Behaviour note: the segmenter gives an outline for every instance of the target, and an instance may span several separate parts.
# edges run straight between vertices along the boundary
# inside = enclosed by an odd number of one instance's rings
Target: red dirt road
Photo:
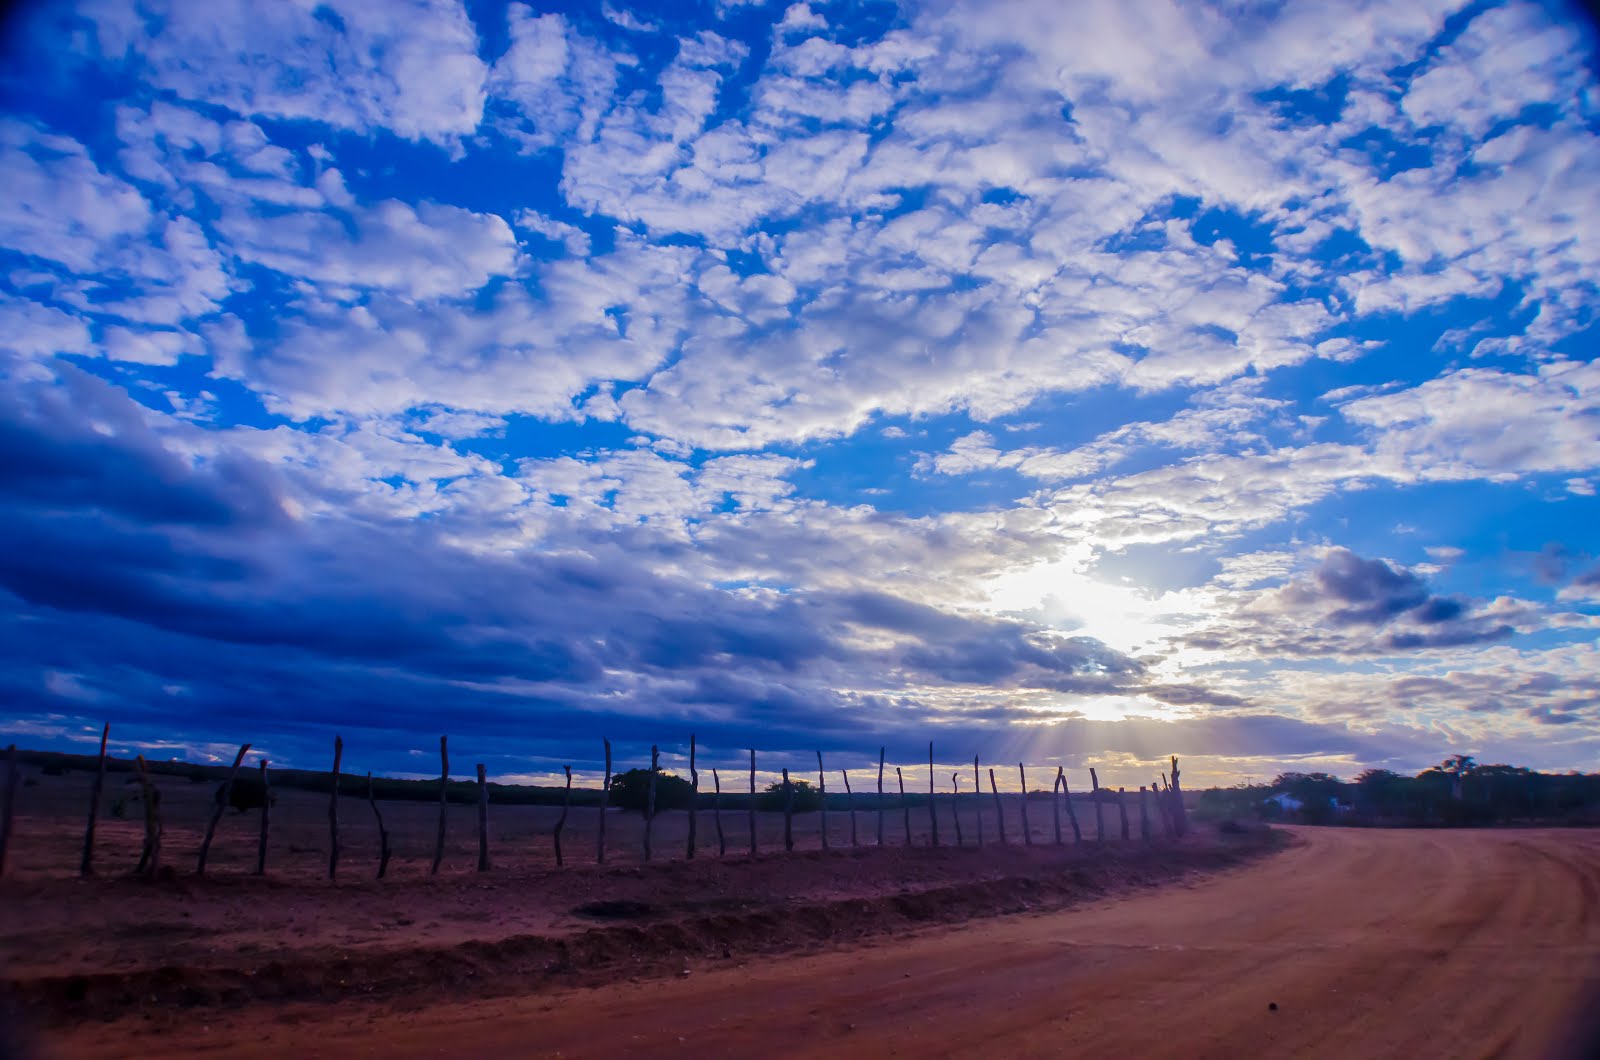
[[[1182,888],[1165,888],[1052,913],[999,918],[846,951],[561,994],[414,1009],[259,1005],[233,1012],[194,1016],[186,1037],[196,1055],[259,1056],[747,1056],[1264,1057],[1547,1057],[1592,1055],[1580,1021],[1593,1013],[1600,973],[1600,834],[1580,831],[1400,831],[1303,829],[1292,850]],[[183,1042],[170,1029],[153,1041],[117,1024],[82,1028],[51,1041],[58,1056],[145,1052],[172,1055]]]

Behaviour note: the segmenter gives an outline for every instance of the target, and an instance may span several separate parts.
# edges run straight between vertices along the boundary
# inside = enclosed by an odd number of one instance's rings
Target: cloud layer
[[[329,725],[384,731],[387,754],[447,713],[458,732],[539,755],[574,734],[712,731],[725,746],[853,746],[912,731],[1060,756],[1186,747],[1219,779],[1313,757],[1334,767],[1516,746],[1557,767],[1585,761],[1597,719],[1579,662],[1595,641],[1593,569],[1545,578],[1533,555],[1586,555],[1600,456],[1600,374],[1596,374],[1600,113],[1588,28],[1543,5],[1294,4],[1227,10],[1203,3],[910,3],[874,15],[824,4],[724,5],[700,18],[615,6],[561,13],[450,2],[168,6],[103,0],[78,13],[37,12],[18,23],[0,127],[0,410],[4,435],[6,680],[20,727],[68,733],[104,715],[209,747],[247,714],[273,729],[289,759]],[[1480,708],[1490,686],[1516,709]]]

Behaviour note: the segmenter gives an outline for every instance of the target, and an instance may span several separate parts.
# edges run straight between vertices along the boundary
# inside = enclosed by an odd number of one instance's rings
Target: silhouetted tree
[[[651,770],[647,768],[634,768],[612,776],[610,804],[624,810],[644,812],[647,806]],[[656,811],[688,808],[693,795],[692,786],[688,780],[664,771],[657,774]]]

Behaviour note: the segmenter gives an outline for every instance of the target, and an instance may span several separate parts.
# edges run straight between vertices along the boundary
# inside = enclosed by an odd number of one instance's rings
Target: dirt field
[[[658,864],[640,863],[638,815],[611,814],[612,864],[593,865],[596,812],[574,811],[563,870],[551,860],[549,807],[494,807],[495,871],[475,873],[474,808],[452,807],[445,872],[425,873],[436,806],[383,804],[401,851],[387,881],[372,879],[377,838],[365,802],[346,798],[340,812],[350,829],[339,881],[326,882],[326,798],[285,790],[275,811],[270,877],[252,878],[256,816],[226,815],[206,881],[191,875],[211,787],[166,778],[167,860],[178,873],[153,884],[126,878],[138,851],[136,816],[102,822],[96,880],[73,877],[87,778],[70,774],[26,787],[7,879],[0,882],[0,979],[25,1006],[42,1055],[433,1056],[469,1050],[483,1056],[753,1055],[777,1048],[794,1055],[1587,1056],[1600,1036],[1580,1021],[1600,1003],[1600,835],[1582,831],[1420,832],[1299,829],[1283,853],[1259,836],[1224,836],[1207,827],[1179,846],[1137,842],[1054,846],[1048,802],[1030,808],[1035,847],[1020,844],[1020,799],[1007,801],[1009,846],[999,846],[990,802],[984,849],[950,849],[953,821],[942,819],[944,848],[928,846],[926,809],[912,815],[912,847],[903,846],[904,815],[887,815],[888,848],[850,850],[846,815],[830,814],[833,852],[821,852],[815,814],[797,820],[797,853],[781,855],[782,815],[757,815],[764,856],[716,859],[713,822],[701,815],[701,857],[684,861],[685,814],[664,815],[656,829]],[[727,815],[730,852],[747,848],[743,813]],[[856,819],[862,842],[875,838],[876,813]],[[968,844],[976,835],[976,801],[962,821]],[[1078,808],[1092,836],[1092,808]]]
[[[193,1010],[180,1019],[132,1020],[57,1028],[45,1037],[45,1057],[134,1055],[323,1056],[754,1056],[777,1050],[796,1056],[1358,1056],[1589,1057],[1600,944],[1600,835],[1573,831],[1372,831],[1305,829],[1289,850],[1238,869],[1077,906],[933,928],[785,960],[692,960],[688,974],[473,1002],[281,1004]]]

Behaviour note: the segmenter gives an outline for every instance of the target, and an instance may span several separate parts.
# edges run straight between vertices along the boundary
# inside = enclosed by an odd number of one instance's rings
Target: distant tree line
[[[1211,818],[1255,817],[1304,823],[1379,826],[1482,826],[1528,824],[1600,825],[1600,774],[1548,774],[1513,765],[1477,763],[1472,756],[1455,755],[1410,777],[1387,769],[1366,769],[1351,782],[1326,773],[1285,772],[1268,784],[1238,786],[1199,792],[1196,801],[1196,813]]]

